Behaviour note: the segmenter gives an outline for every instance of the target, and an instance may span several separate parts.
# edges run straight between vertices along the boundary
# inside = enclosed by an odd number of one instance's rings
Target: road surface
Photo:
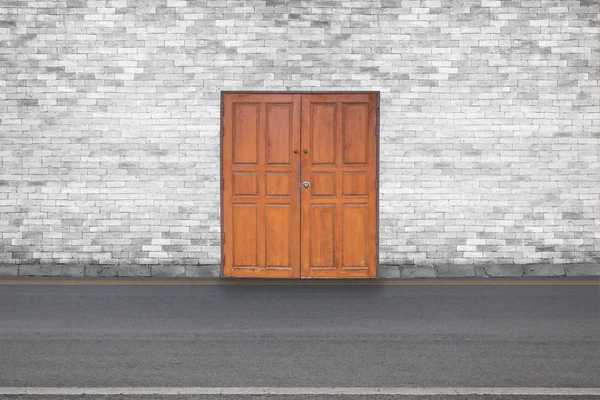
[[[402,387],[483,387],[600,388],[600,287],[597,279],[558,279],[522,281],[488,280],[421,281],[358,285],[322,284],[305,285],[215,282],[188,284],[148,280],[124,282],[82,280],[83,285],[51,280],[5,280],[0,283],[0,387],[300,387],[304,388],[339,387],[397,388]]]

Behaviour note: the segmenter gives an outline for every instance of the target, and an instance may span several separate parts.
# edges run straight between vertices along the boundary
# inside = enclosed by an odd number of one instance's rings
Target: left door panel
[[[300,186],[299,181],[300,169],[300,137],[301,95],[224,94],[223,103],[222,161],[223,253],[223,277],[255,277],[300,278]]]

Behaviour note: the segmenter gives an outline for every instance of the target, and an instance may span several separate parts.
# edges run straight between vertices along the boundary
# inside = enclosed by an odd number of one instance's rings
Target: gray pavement
[[[245,387],[249,386],[298,387],[600,387],[600,286],[485,286],[447,285],[443,286],[341,285],[293,286],[246,284],[236,285],[196,286],[92,286],[0,285],[0,386],[107,387],[142,386]],[[236,398],[232,396],[197,396],[193,398]],[[569,282],[564,277],[553,282]]]

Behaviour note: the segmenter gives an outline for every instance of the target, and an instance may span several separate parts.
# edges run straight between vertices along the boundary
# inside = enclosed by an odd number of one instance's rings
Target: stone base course
[[[569,264],[565,265],[565,272],[567,276],[600,276],[600,264],[593,264],[584,263],[580,264]]]
[[[379,279],[417,279],[440,278],[475,277],[488,277],[492,278],[507,277],[521,277],[600,276],[600,263],[578,263],[576,264],[529,264],[523,265],[505,264],[483,265],[460,265],[436,266],[424,265],[420,266],[412,265],[379,265]],[[66,277],[161,277],[190,278],[220,278],[220,266],[215,264],[207,265],[110,265],[34,264],[32,265],[0,265],[0,276],[43,276]]]
[[[527,264],[523,265],[505,264],[482,265],[468,266],[390,266],[384,265],[380,266],[380,277],[385,278],[390,273],[386,271],[382,277],[382,272],[388,269],[395,271],[399,271],[395,274],[404,279],[419,278],[440,278],[463,277],[527,277],[588,276],[600,276],[600,263],[578,263],[576,264]]]

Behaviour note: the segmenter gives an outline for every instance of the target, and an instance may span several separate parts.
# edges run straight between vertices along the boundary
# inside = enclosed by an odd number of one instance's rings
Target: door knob
[[[310,187],[310,183],[307,181],[306,181],[302,183],[302,185],[304,188],[308,188]]]

